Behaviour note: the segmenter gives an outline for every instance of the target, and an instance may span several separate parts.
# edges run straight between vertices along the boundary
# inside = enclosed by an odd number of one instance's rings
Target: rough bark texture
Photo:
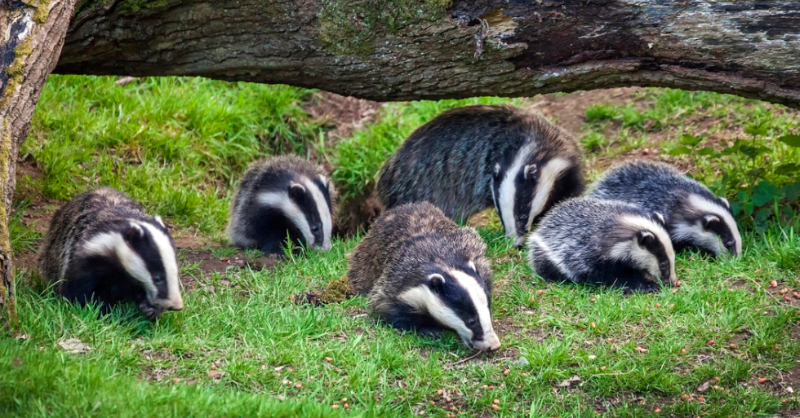
[[[8,226],[15,185],[15,165],[20,145],[27,136],[33,111],[44,83],[56,63],[74,6],[74,0],[40,0],[36,1],[0,0],[0,195],[2,199],[0,203],[0,323],[4,322],[14,327],[16,319],[12,257]]]
[[[794,1],[638,0],[416,0],[236,0],[85,0],[75,13],[56,72],[88,74],[160,75],[179,74],[314,87],[342,94],[377,100],[438,99],[481,95],[528,96],[540,93],[632,85],[673,87],[724,92],[800,107],[800,3]]]

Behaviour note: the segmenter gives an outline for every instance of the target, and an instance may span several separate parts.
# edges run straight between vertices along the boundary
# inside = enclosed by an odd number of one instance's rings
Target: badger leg
[[[616,286],[621,287],[624,293],[627,294],[635,292],[647,293],[651,293],[660,291],[661,285],[656,279],[652,278],[646,273],[638,271],[632,271],[620,278],[615,283]]]
[[[276,239],[268,239],[260,242],[259,247],[260,251],[266,256],[275,255],[281,258],[285,256],[283,249],[281,246],[282,240]]]

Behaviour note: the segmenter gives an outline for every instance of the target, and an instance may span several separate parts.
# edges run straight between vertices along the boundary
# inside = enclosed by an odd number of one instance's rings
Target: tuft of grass
[[[30,228],[23,223],[21,218],[26,209],[30,206],[30,200],[23,200],[16,203],[9,221],[9,227],[10,243],[15,255],[24,252],[32,252],[36,250],[37,245],[43,234],[35,230]]]

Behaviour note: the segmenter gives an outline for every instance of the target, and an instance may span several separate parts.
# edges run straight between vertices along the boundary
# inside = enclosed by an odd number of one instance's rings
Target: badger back
[[[642,160],[630,160],[614,166],[597,181],[590,192],[590,196],[607,199],[617,199],[636,204],[649,212],[660,212],[666,217],[668,230],[676,249],[693,246],[717,256],[727,251],[734,255],[741,255],[742,240],[730,206],[726,199],[716,197],[706,186],[686,176],[670,165]]]
[[[431,233],[440,233],[458,231],[457,225],[447,218],[440,209],[427,202],[420,202],[401,205],[385,212],[375,220],[369,232],[348,256],[349,262],[347,275],[353,289],[360,294],[365,294],[370,291],[378,278],[383,275],[389,264],[398,257],[402,248],[411,237]]]
[[[228,227],[228,234],[234,243],[247,247],[256,245],[257,241],[254,237],[258,231],[253,229],[263,229],[268,226],[258,225],[258,220],[253,218],[261,215],[256,208],[267,211],[276,211],[290,221],[290,227],[303,239],[308,246],[326,251],[330,249],[334,212],[335,189],[325,174],[311,163],[295,156],[279,156],[257,161],[248,168],[233,199],[231,209],[231,217]]]

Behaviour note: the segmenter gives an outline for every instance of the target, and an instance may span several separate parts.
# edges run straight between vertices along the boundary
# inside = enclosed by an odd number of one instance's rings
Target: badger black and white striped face
[[[620,219],[621,230],[616,237],[610,237],[614,241],[608,251],[609,258],[630,263],[654,278],[658,278],[663,283],[667,283],[674,286],[677,281],[675,270],[675,257],[670,238],[663,225],[663,218],[660,214],[656,214],[653,220],[644,217],[627,215]]]
[[[561,200],[580,194],[583,188],[583,183],[580,174],[580,168],[573,165],[570,161],[558,157],[543,161],[529,158],[530,150],[523,147],[509,166],[504,167],[498,162],[494,168],[494,177],[492,187],[493,199],[507,236],[514,238],[516,247],[523,245],[534,221]]]
[[[434,268],[428,274],[423,284],[407,290],[399,296],[399,300],[413,307],[420,313],[427,313],[443,326],[454,330],[466,345],[475,350],[498,350],[501,345],[492,325],[490,292],[479,278],[474,263],[470,262],[460,268]]]
[[[713,201],[696,194],[690,194],[679,211],[680,221],[672,227],[671,236],[678,243],[688,243],[710,253],[715,256],[719,256],[727,252],[734,256],[741,256],[742,246],[742,239],[728,202],[723,198],[718,198]]]
[[[115,258],[131,279],[144,289],[148,303],[158,310],[153,313],[156,317],[162,310],[183,310],[183,302],[180,291],[179,272],[173,242],[161,220],[157,217],[153,223],[130,220],[123,230],[99,234],[85,244],[84,251],[90,254]]]
[[[324,176],[320,176],[312,179],[301,177],[289,182],[285,191],[273,191],[259,193],[257,200],[262,205],[278,209],[289,219],[302,237],[308,247],[327,252],[331,247],[332,222],[331,209],[331,193],[332,185]]]

